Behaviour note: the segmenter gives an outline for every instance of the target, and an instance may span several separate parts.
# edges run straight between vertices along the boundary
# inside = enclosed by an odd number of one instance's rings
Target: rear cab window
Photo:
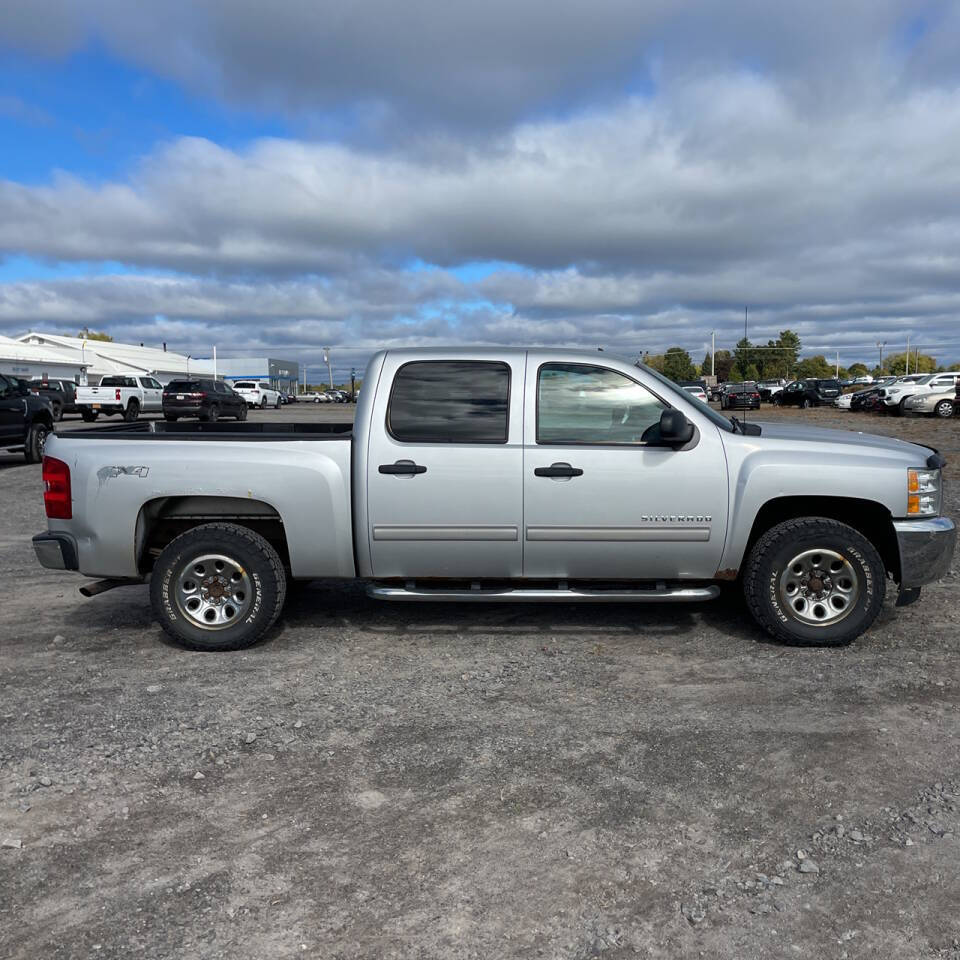
[[[501,361],[459,360],[410,361],[400,367],[394,376],[386,416],[386,430],[395,440],[404,443],[507,444],[509,437],[510,366]]]

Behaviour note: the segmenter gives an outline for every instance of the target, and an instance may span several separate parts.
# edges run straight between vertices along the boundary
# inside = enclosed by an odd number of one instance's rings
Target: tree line
[[[741,338],[733,351],[723,349],[717,350],[713,359],[714,371],[719,382],[817,378],[828,379],[837,376],[837,367],[822,354],[801,358],[801,337],[788,329],[780,332],[776,340],[768,340],[766,345],[754,344],[747,338]],[[688,352],[680,347],[671,347],[662,354],[644,353],[643,362],[675,381],[693,380],[711,374],[711,353],[707,352],[699,367]],[[839,379],[852,379],[863,376],[902,375],[907,371],[907,353],[903,352],[883,357],[883,367],[858,362],[839,368]],[[910,352],[910,373],[933,373],[944,369],[959,370],[960,363],[946,368],[939,366],[934,356]]]

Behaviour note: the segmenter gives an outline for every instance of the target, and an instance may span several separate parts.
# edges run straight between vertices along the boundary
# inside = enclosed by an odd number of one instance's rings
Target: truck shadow
[[[710,603],[637,603],[397,602],[377,600],[367,596],[362,584],[316,581],[297,585],[288,596],[279,627],[328,629],[374,634],[420,635],[462,634],[571,635],[622,636],[677,637],[708,629],[724,635],[758,639],[762,636],[732,590]]]

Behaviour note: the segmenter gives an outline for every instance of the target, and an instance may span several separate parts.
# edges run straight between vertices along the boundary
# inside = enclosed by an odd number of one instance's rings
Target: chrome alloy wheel
[[[205,629],[214,630],[227,627],[239,621],[250,609],[253,599],[253,589],[251,579],[244,567],[228,556],[217,554],[206,554],[192,559],[182,567],[176,579],[175,594],[177,606],[188,621]]]
[[[843,619],[854,609],[860,594],[860,581],[857,572],[848,560],[835,551],[823,549],[807,550],[793,558],[779,578],[779,597],[782,608],[800,622],[807,625],[832,625]]]

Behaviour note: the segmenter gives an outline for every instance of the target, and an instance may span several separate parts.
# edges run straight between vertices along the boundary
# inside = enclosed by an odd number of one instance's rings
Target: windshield
[[[699,411],[709,418],[711,422],[720,428],[728,432],[734,432],[733,426],[729,419],[720,415],[705,402],[692,394],[685,391],[672,381],[647,365],[637,361],[634,366],[642,370],[668,389],[672,393],[680,396],[686,401],[696,407]]]
[[[165,389],[168,392],[191,392],[198,391],[202,388],[199,381],[174,380],[169,383]]]

